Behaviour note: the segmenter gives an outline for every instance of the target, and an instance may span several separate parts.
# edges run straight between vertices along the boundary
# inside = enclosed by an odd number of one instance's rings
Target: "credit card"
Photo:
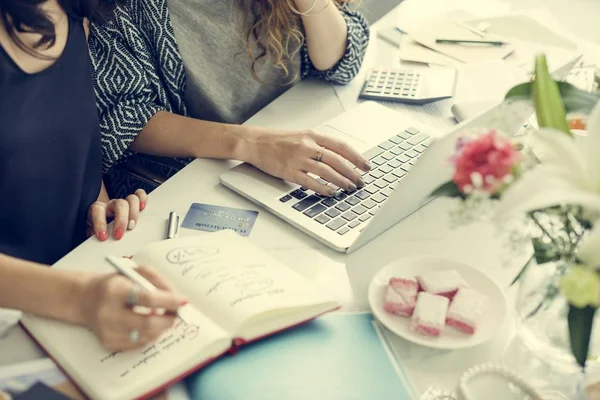
[[[212,232],[228,229],[233,230],[243,236],[249,236],[251,232],[258,215],[257,211],[225,207],[213,205],[193,203],[186,215],[181,227],[189,229],[193,229]]]

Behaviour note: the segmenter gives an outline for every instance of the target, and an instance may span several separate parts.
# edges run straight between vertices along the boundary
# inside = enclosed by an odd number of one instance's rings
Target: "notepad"
[[[149,244],[133,255],[133,261],[139,265],[151,265],[173,283],[182,294],[188,297],[190,304],[181,308],[185,321],[179,320],[174,327],[152,343],[139,350],[126,352],[108,352],[101,346],[94,335],[86,329],[56,321],[25,315],[23,325],[90,398],[102,400],[125,400],[150,396],[230,351],[236,351],[245,344],[297,325],[339,307],[338,303],[327,291],[283,265],[233,231],[226,230],[205,235],[177,238]]]
[[[341,400],[409,400],[417,398],[414,390],[408,382],[400,365],[396,363],[373,323],[372,313],[359,314],[338,312],[330,314],[303,326],[263,342],[257,342],[233,357],[225,357],[186,380],[192,400],[310,400],[314,399]]]

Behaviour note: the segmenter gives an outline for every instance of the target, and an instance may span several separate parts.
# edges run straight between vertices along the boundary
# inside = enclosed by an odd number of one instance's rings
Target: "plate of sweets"
[[[386,327],[400,337],[423,346],[442,349],[458,349],[472,347],[490,340],[498,331],[505,319],[508,311],[506,297],[501,288],[482,271],[459,262],[437,257],[425,256],[400,259],[382,268],[372,280],[369,289],[369,303],[376,318]]]

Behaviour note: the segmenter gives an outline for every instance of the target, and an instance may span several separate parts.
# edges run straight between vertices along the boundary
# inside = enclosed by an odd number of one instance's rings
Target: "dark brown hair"
[[[55,33],[54,24],[41,7],[47,0],[0,0],[0,18],[10,38],[22,49],[31,54],[37,55],[35,49],[42,47],[51,47],[55,42]],[[60,5],[66,13],[74,17],[82,19],[86,18],[95,22],[104,21],[111,16],[117,1],[115,0],[58,0]],[[18,33],[36,33],[41,35],[39,41],[35,44],[33,49],[25,46],[18,36]]]

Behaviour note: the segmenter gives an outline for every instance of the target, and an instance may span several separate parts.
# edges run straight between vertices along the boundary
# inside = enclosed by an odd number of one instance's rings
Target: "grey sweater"
[[[267,64],[259,70],[263,80],[274,84],[266,84],[255,81],[252,76],[244,37],[246,28],[239,24],[238,0],[161,0],[134,0],[119,8],[114,19],[105,24],[91,26],[89,44],[94,74],[103,145],[103,165],[105,171],[131,154],[127,149],[153,115],[162,110],[218,122],[241,123],[286,90],[282,72]],[[305,43],[294,62],[299,65],[302,78],[310,76],[341,84],[349,82],[359,71],[369,39],[369,30],[365,19],[357,12],[343,6],[342,11],[348,27],[348,42],[344,57],[329,71],[318,71],[311,64]]]

